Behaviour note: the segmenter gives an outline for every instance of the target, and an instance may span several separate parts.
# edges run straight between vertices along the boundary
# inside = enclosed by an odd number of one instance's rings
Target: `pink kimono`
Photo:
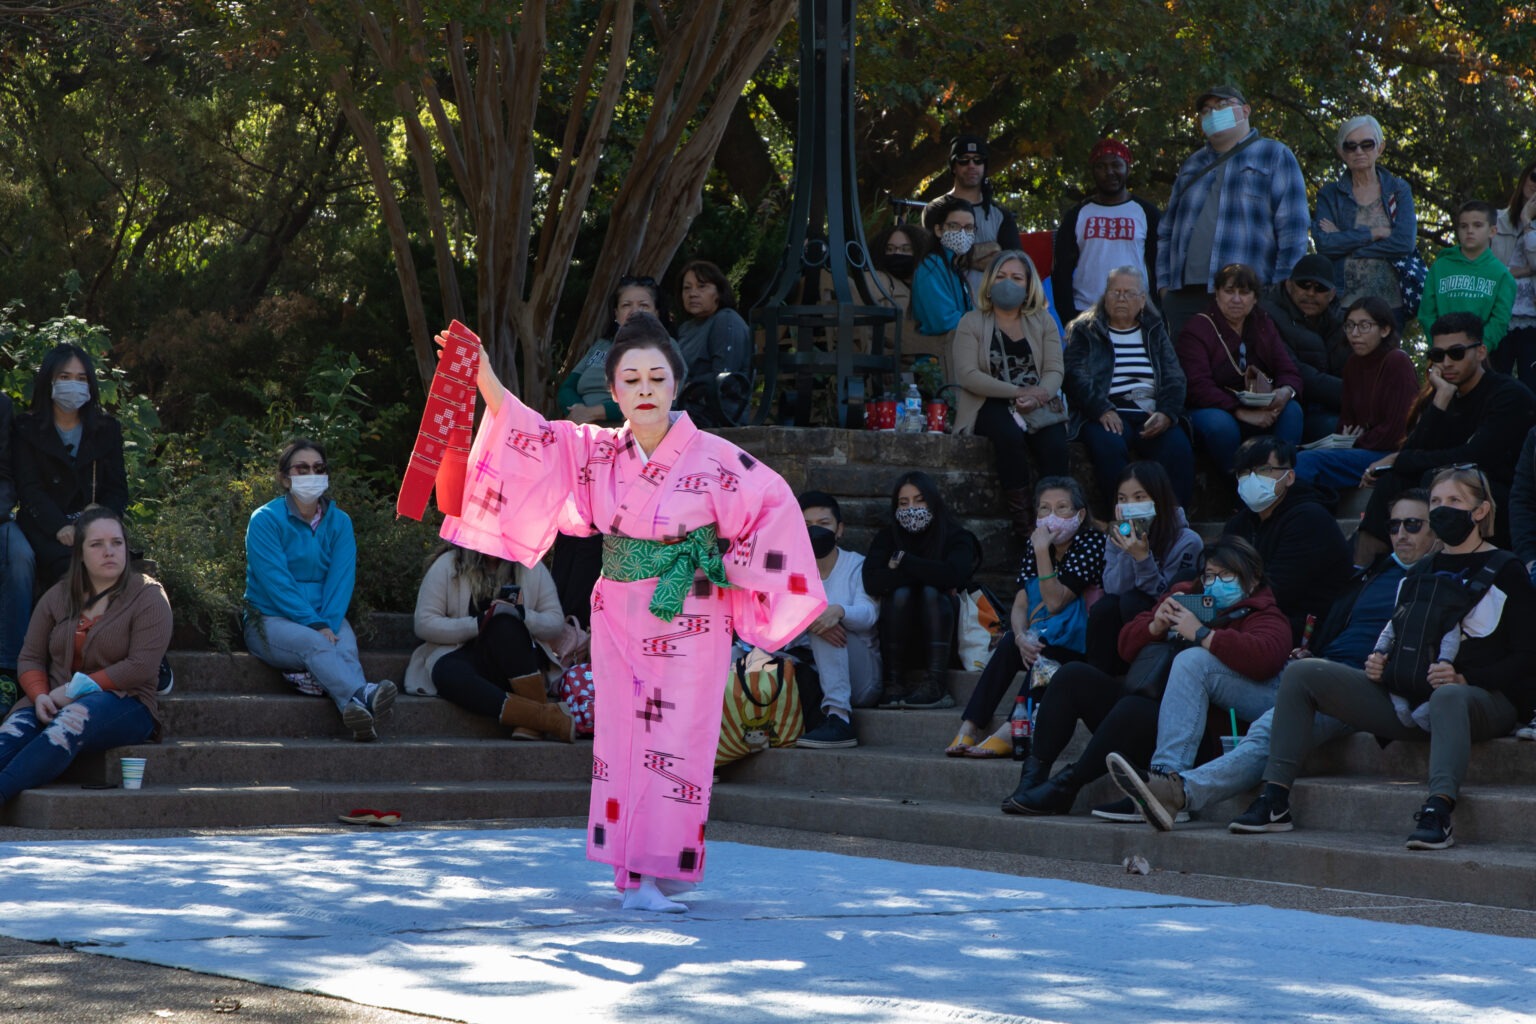
[[[625,583],[600,577],[592,596],[592,659],[597,697],[588,839],[588,859],[613,865],[619,889],[637,886],[639,874],[697,882],[704,867],[704,837],[733,631],[752,644],[774,651],[800,633],[826,606],[825,596],[798,503],[783,479],[752,456],[719,437],[698,430],[686,414],[677,414],[662,443],[648,460],[627,426],[616,429],[545,420],[509,394],[498,413],[481,424],[471,451],[461,516],[447,518],[441,536],[456,544],[530,565],[542,558],[559,531],[583,537],[598,532],[655,540],[678,539],[698,527],[715,524],[720,539],[730,544],[722,559],[731,588],[717,588],[699,573],[680,613],[668,624],[649,611],[655,579]]]

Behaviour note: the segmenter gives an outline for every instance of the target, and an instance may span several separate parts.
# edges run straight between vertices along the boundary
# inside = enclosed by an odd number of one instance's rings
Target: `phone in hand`
[[[1196,615],[1197,619],[1203,624],[1208,624],[1217,617],[1218,611],[1215,605],[1215,599],[1209,595],[1197,593],[1182,593],[1173,595],[1172,599]]]
[[[510,583],[502,586],[499,590],[497,596],[497,600],[503,601],[514,604],[520,604],[520,586],[514,583]]]

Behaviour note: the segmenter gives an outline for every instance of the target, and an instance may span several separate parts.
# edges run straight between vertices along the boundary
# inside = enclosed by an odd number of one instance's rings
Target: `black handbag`
[[[1159,702],[1163,696],[1175,657],[1188,647],[1183,642],[1163,641],[1148,644],[1141,649],[1129,666],[1124,683],[1124,693],[1129,696],[1142,696]]]

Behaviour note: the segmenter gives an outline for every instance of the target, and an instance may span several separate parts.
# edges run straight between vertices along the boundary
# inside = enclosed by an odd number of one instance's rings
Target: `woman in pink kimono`
[[[592,653],[597,699],[587,850],[589,859],[613,865],[625,908],[679,912],[687,907],[669,897],[696,884],[704,868],[704,835],[733,631],[750,644],[776,650],[807,627],[825,607],[824,593],[798,504],[783,478],[726,440],[697,430],[686,414],[670,412],[685,369],[675,344],[653,316],[637,313],[618,331],[605,363],[608,383],[627,423],[618,429],[546,420],[505,390],[482,357],[477,384],[488,410],[471,450],[461,515],[447,517],[441,535],[456,544],[532,565],[549,549],[557,533],[604,535],[603,570],[592,596]]]

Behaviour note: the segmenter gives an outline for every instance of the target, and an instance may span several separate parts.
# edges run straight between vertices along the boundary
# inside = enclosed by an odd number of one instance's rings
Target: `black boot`
[[[1082,784],[1077,779],[1076,764],[1072,764],[1045,781],[1026,789],[1022,780],[1019,788],[1003,802],[1002,809],[1005,813],[1025,815],[1063,815],[1069,813]]]
[[[1031,755],[1022,763],[1020,779],[1015,793],[1023,794],[1048,780],[1050,765]]]
[[[878,709],[889,709],[900,708],[904,706],[909,691],[905,685],[900,681],[901,677],[899,672],[892,672],[887,675],[883,682],[881,692],[876,704]]]
[[[947,670],[952,652],[948,641],[929,642],[923,682],[905,698],[904,707],[911,709],[947,709],[955,706],[955,700],[948,691]]]

